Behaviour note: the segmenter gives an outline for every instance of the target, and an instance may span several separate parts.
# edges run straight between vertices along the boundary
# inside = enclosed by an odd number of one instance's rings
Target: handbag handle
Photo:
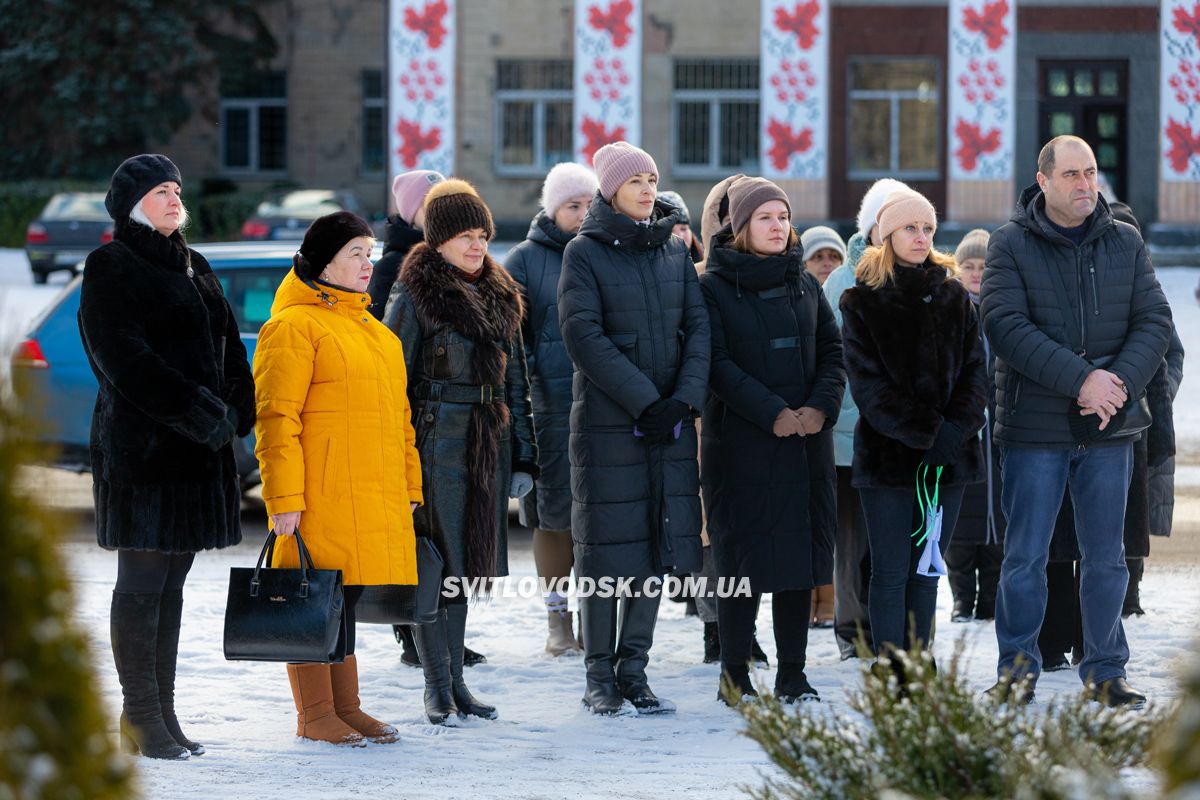
[[[257,561],[250,583],[250,597],[258,597],[260,582],[259,574],[265,559],[270,560],[273,556],[274,543],[279,536],[273,530],[269,531]],[[302,538],[298,529],[294,533],[297,544],[301,568],[303,573],[300,585],[299,597],[304,598],[308,597],[309,587],[309,572],[315,569],[311,556]]]

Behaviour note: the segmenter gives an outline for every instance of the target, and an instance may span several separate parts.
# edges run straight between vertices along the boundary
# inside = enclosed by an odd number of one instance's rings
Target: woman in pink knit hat
[[[877,245],[867,248],[856,268],[857,283],[840,297],[847,377],[861,415],[854,436],[853,483],[859,490],[867,526],[872,563],[869,596],[869,616],[874,652],[885,659],[875,665],[879,676],[895,671],[902,694],[906,685],[900,660],[885,657],[909,647],[922,648],[929,642],[940,574],[946,574],[941,555],[951,539],[966,484],[982,481],[984,465],[977,433],[983,425],[988,381],[977,316],[965,288],[956,279],[955,259],[932,248],[937,221],[933,205],[919,193],[907,189],[891,192],[876,214]]]
[[[661,592],[656,590],[666,572],[692,572],[701,568],[700,515],[695,418],[707,395],[710,345],[708,317],[695,270],[683,241],[672,233],[678,218],[674,207],[657,202],[658,169],[648,153],[623,141],[600,148],[592,161],[600,184],[579,234],[566,246],[558,296],[558,313],[564,344],[575,367],[569,448],[572,495],[571,527],[577,576],[594,580],[628,578],[631,585],[619,599],[613,591],[580,597],[587,681],[583,702],[594,714],[673,712],[674,704],[657,697],[648,685],[646,672]]]

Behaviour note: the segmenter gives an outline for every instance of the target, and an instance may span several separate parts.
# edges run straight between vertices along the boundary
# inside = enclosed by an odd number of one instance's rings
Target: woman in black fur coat
[[[202,256],[188,248],[180,230],[186,219],[179,170],[166,156],[145,154],[128,159],[115,171],[105,203],[115,223],[114,240],[89,254],[80,296],[79,327],[85,351],[100,386],[90,431],[98,542],[104,549],[118,549],[118,575],[111,606],[111,639],[124,699],[120,730],[125,749],[155,758],[183,759],[204,749],[182,734],[174,710],[174,683],[184,583],[196,552],[240,543],[240,488],[232,444],[235,436],[249,434],[255,420],[254,389],[246,352],[220,283]]]
[[[452,179],[434,185],[424,198],[425,240],[407,255],[388,303],[383,322],[402,340],[426,502],[414,514],[415,535],[431,537],[445,559],[445,578],[487,579],[507,575],[507,501],[528,494],[538,473],[527,365],[520,327],[523,307],[518,284],[485,252],[495,230],[490,211],[468,182]],[[443,596],[444,608],[435,622],[415,626],[416,642],[425,679],[425,712],[433,725],[444,723],[452,715],[497,718],[496,709],[475,699],[462,679],[467,600],[461,591],[454,597]]]
[[[923,647],[929,640],[936,602],[938,570],[920,568],[919,559],[932,543],[937,526],[926,524],[922,495],[936,496],[942,513],[939,547],[943,553],[951,538],[965,485],[983,480],[984,466],[977,433],[983,424],[988,381],[977,317],[965,288],[955,279],[954,259],[931,248],[937,219],[932,205],[921,195],[910,190],[892,193],[881,207],[876,219],[883,245],[866,250],[856,269],[857,283],[841,296],[846,365],[851,392],[862,414],[855,430],[853,480],[862,498],[872,559],[869,612],[875,654],[910,646]]]

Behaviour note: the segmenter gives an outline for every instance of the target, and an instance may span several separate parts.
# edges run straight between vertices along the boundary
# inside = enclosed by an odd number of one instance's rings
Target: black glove
[[[957,461],[964,437],[961,429],[953,423],[947,420],[943,420],[935,436],[933,444],[923,457],[923,462],[931,466],[947,466]]]
[[[673,440],[673,428],[682,421],[689,411],[689,407],[681,401],[671,398],[662,398],[646,408],[636,422],[638,428],[650,443],[665,443]]]
[[[234,439],[236,435],[237,414],[231,407],[227,407],[226,416],[209,435],[205,443],[212,451],[216,452]]]

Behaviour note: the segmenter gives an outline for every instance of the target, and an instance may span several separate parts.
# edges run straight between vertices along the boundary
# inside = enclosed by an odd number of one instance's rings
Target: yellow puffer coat
[[[271,316],[260,332],[253,364],[257,403],[256,446],[268,515],[301,511],[300,530],[317,568],[341,569],[346,585],[416,584],[417,580],[414,531],[410,502],[423,503],[421,470],[411,418],[403,350],[399,339],[367,311],[370,296],[303,282],[294,272],[289,272],[276,293]],[[290,567],[299,564],[294,539],[277,546],[273,566]]]

